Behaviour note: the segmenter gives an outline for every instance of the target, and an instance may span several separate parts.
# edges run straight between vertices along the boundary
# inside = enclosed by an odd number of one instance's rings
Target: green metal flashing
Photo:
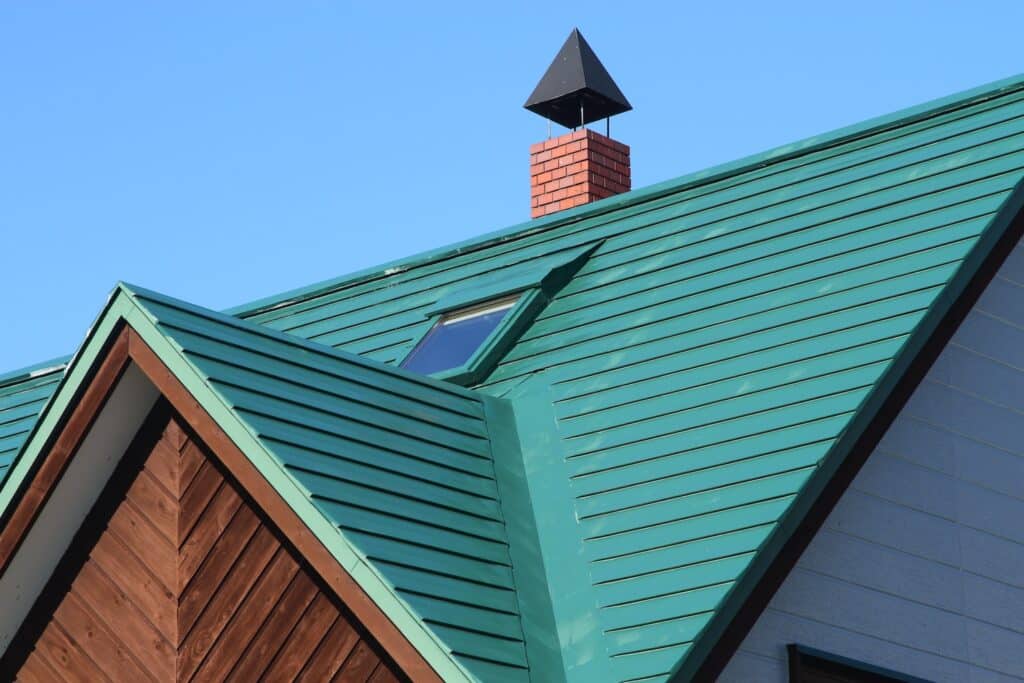
[[[529,289],[541,289],[549,299],[553,297],[581,266],[599,245],[588,245],[556,254],[538,263],[533,263],[517,270],[511,274],[499,277],[481,287],[464,288],[440,299],[436,304],[425,311],[426,317],[434,317],[440,314],[508,296]]]
[[[511,403],[520,456],[509,466],[519,470],[503,481],[508,484],[506,491],[522,481],[526,489],[514,489],[513,508],[506,514],[510,520],[515,513],[522,519],[521,523],[533,525],[538,540],[529,542],[539,556],[529,570],[537,573],[532,580],[519,585],[522,600],[547,601],[551,610],[563,668],[549,678],[540,675],[536,680],[581,683],[608,679],[609,657],[583,547],[583,543],[573,504],[574,496],[552,401],[551,386],[543,374],[538,374],[519,384],[505,398]],[[551,638],[551,630],[536,637]],[[549,620],[545,611],[542,625]]]
[[[523,293],[508,313],[466,362],[458,367],[432,374],[432,378],[465,386],[472,386],[483,381],[501,358],[549,302],[543,292],[537,288]],[[429,327],[420,339],[413,344],[412,349],[430,332]]]
[[[551,584],[547,567],[531,488],[536,488],[535,480],[525,472],[526,454],[531,444],[536,445],[538,432],[542,434],[545,422],[535,419],[537,415],[525,414],[522,405],[517,414],[509,400],[487,397],[484,404],[487,411],[487,420],[494,449],[495,465],[502,507],[509,537],[516,587],[532,680],[554,683],[567,683],[562,647],[558,635],[558,624],[553,608],[556,601],[550,592]],[[523,418],[529,420],[527,430],[521,438],[518,425]],[[557,442],[557,438],[549,438],[546,446]],[[523,440],[529,443],[524,449]]]

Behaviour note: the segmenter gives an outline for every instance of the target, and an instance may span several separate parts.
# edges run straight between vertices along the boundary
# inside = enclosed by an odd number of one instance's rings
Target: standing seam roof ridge
[[[302,316],[318,308],[321,304],[313,304],[291,314],[282,317]],[[321,305],[335,305],[348,298],[343,296],[342,298],[326,301]],[[271,324],[278,318],[265,318],[259,322],[266,324]],[[316,302],[316,296],[312,299],[306,300],[298,300],[292,303],[299,304],[306,302]],[[422,277],[432,277],[437,275],[444,271],[435,271],[426,274]],[[408,284],[414,281],[415,278],[410,278],[405,280],[402,284]],[[332,290],[331,294],[336,294],[346,291],[343,289],[338,290]],[[367,291],[356,292],[356,296],[362,296],[368,293]],[[591,225],[585,229],[590,230],[599,226]],[[568,237],[569,235],[563,233],[562,237]],[[749,199],[748,196],[743,199]],[[640,214],[632,214],[635,216]],[[327,316],[329,318],[334,316]]]
[[[451,245],[390,261],[384,264],[273,295],[226,309],[224,313],[245,318],[362,282],[382,278],[429,263],[544,231],[627,206],[654,200],[669,194],[708,184],[755,169],[772,165],[953,111],[1024,89],[1024,73],[1013,76],[840,128],[732,161],[544,217],[487,233]]]
[[[269,296],[222,310],[225,315],[244,319],[284,306],[363,282],[386,277],[421,265],[530,235],[629,205],[653,200],[668,194],[711,183],[724,178],[771,165],[952,111],[1024,89],[1024,73],[1022,73],[848,126],[842,127],[736,160],[698,171],[540,219],[497,230],[444,247],[404,257],[376,266]],[[23,379],[32,371],[50,364],[46,362],[29,365],[0,375],[0,386]],[[69,355],[54,359],[53,363],[66,365],[74,357]]]

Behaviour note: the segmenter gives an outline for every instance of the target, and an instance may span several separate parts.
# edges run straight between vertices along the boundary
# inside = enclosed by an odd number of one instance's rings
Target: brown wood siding
[[[161,402],[146,422],[0,665],[0,676],[25,681],[256,681],[402,681],[397,667],[339,599],[320,580],[167,405]]]

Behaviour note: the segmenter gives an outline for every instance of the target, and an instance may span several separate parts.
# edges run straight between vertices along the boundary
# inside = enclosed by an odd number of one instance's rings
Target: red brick
[[[544,147],[545,150],[549,150],[560,146],[566,142],[565,137],[567,136],[559,136],[561,137],[551,138],[546,141]]]
[[[531,216],[542,216],[627,191],[630,187],[629,147],[592,130],[582,128],[531,146]]]

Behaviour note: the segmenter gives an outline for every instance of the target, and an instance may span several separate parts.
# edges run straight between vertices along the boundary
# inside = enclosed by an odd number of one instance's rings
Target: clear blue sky
[[[116,280],[122,279],[214,308],[223,308],[524,221],[528,216],[527,147],[547,134],[545,121],[520,107],[572,27],[577,24],[635,107],[613,122],[613,136],[632,146],[635,188],[1024,71],[1020,40],[1024,2],[1007,1],[709,2],[263,2],[227,3],[0,2],[0,221],[4,334],[0,334],[0,372],[74,351]]]

